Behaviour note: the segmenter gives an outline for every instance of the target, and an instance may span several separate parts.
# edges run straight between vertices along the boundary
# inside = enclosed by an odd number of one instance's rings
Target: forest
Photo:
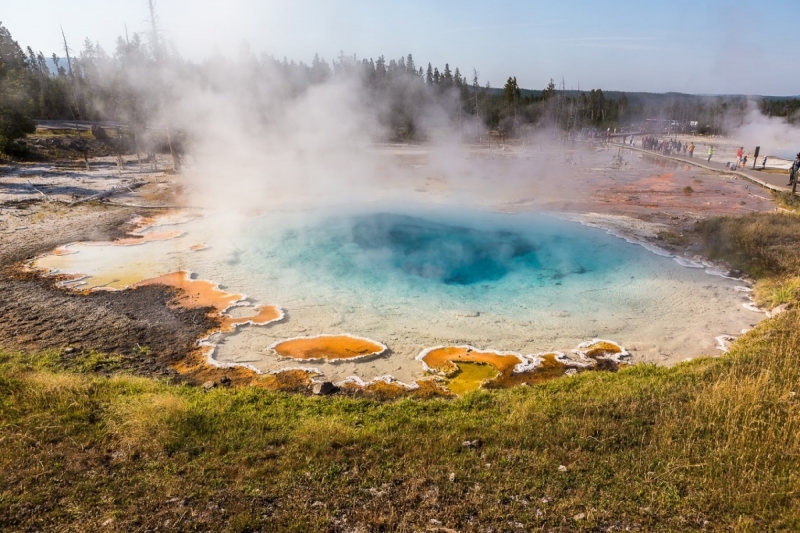
[[[168,113],[181,94],[181,84],[191,83],[214,90],[223,86],[251,96],[261,109],[254,110],[267,116],[269,109],[332,80],[354,80],[359,105],[376,116],[383,129],[383,140],[404,141],[424,141],[434,126],[428,118],[433,107],[464,142],[480,141],[490,135],[504,138],[526,136],[538,129],[556,128],[562,130],[640,128],[646,119],[676,122],[685,132],[692,121],[698,134],[718,134],[739,124],[754,104],[766,115],[784,117],[792,123],[798,116],[800,100],[787,98],[751,98],[743,96],[700,96],[672,93],[665,94],[606,92],[599,88],[587,92],[567,89],[563,80],[558,84],[552,80],[541,90],[521,89],[515,76],[508,77],[501,87],[493,87],[488,80],[484,82],[475,68],[466,73],[448,63],[442,67],[418,64],[412,55],[388,60],[383,56],[368,59],[342,53],[328,62],[317,54],[309,64],[263,54],[257,57],[245,43],[236,58],[213,57],[197,63],[183,58],[155,32],[119,37],[112,53],[86,38],[78,55],[71,53],[65,37],[65,49],[47,56],[28,45],[24,50],[0,22],[0,149],[8,154],[24,156],[24,145],[13,141],[35,131],[35,120],[61,120],[114,121],[131,137],[163,128],[166,115],[180,132],[181,117]]]

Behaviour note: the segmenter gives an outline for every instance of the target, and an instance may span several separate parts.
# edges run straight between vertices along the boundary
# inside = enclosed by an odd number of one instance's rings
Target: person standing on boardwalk
[[[707,160],[710,164],[711,159],[713,155],[713,147],[711,146],[709,146],[708,151],[708,158]]]
[[[800,153],[798,153],[796,158],[793,163],[789,171],[790,176],[790,180],[787,186],[792,186],[795,181],[796,181],[798,172],[800,169]]]
[[[736,153],[737,159],[737,168],[738,168],[742,160],[743,154],[743,147],[739,147],[741,148],[738,148]]]
[[[693,157],[693,154],[695,147],[693,142],[689,145],[688,150],[689,157]]]

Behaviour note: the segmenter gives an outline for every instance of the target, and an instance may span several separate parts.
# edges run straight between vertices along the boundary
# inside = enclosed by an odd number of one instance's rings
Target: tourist
[[[745,169],[747,163],[747,159],[748,159],[747,155],[743,155],[742,159],[741,160],[741,168],[744,169]]]
[[[741,162],[743,154],[743,147],[739,147],[736,153],[737,159],[737,168]]]
[[[798,170],[800,170],[800,153],[798,153],[796,158],[793,163],[789,171],[790,176],[790,180],[787,186],[792,186],[795,181],[796,181],[797,177]]]
[[[695,146],[692,141],[689,146],[688,149],[688,153],[689,157],[693,157],[693,153],[695,148]]]
[[[713,155],[713,147],[711,146],[709,146],[708,151],[708,155],[707,162],[711,163],[710,162]]]

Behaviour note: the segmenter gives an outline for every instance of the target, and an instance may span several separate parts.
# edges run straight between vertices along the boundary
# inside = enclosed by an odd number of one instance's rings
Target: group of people
[[[744,152],[743,147],[739,147],[736,152],[737,158],[736,165],[735,163],[735,168],[740,168],[744,169],[747,163],[748,156]]]
[[[659,140],[658,138],[650,136],[646,136],[642,138],[642,146],[644,149],[661,152],[665,155],[681,155],[693,157],[695,147],[693,143],[682,143],[676,139],[668,140]]]
[[[695,147],[694,142],[682,143],[676,139],[668,140],[661,140],[653,136],[644,136],[641,141],[641,146],[645,149],[659,152],[665,155],[680,155],[693,157]],[[736,152],[736,163],[727,163],[728,168],[733,169],[746,168],[748,157],[743,147],[739,147]],[[800,153],[798,153],[789,171],[790,179],[787,186],[793,186],[797,180],[800,173]],[[714,153],[713,147],[709,145],[708,150],[708,162],[710,162]],[[765,156],[762,163],[762,167],[766,169],[767,157]],[[635,143],[632,135],[631,140],[631,145]]]

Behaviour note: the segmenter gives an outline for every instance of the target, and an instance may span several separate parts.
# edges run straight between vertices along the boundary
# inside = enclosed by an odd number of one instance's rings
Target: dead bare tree
[[[161,76],[161,70],[162,66],[157,23],[155,12],[155,0],[148,0],[152,33],[151,37],[154,56],[158,73],[158,85],[161,108],[165,115],[168,115],[164,99],[164,91]],[[180,172],[181,167],[179,154],[177,154],[173,146],[171,135],[170,121],[166,119],[166,131],[167,141],[173,163],[173,171],[177,173]]]
[[[61,30],[65,53],[67,58],[68,66],[68,76],[70,80],[70,88],[73,96],[74,108],[71,112],[74,121],[77,121],[81,119],[80,110],[77,97],[77,92],[75,88],[75,78],[72,66],[70,53],[63,26],[60,26]],[[82,150],[86,169],[88,172],[90,170],[88,158],[88,148],[84,146]],[[76,122],[76,130],[79,138],[80,136],[80,129]]]

